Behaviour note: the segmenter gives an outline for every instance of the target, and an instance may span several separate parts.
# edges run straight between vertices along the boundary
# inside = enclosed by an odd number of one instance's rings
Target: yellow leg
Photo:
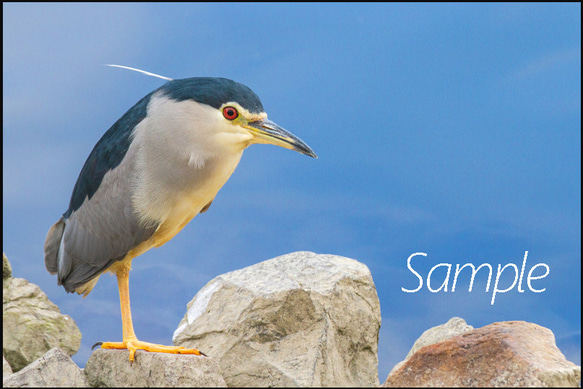
[[[156,352],[178,354],[183,354],[206,355],[195,349],[189,349],[179,346],[167,346],[139,341],[134,332],[131,314],[129,292],[129,273],[131,261],[127,261],[129,262],[127,266],[120,266],[116,272],[120,297],[121,312],[122,316],[123,338],[123,342],[105,342],[101,344],[101,348],[110,349],[128,349],[130,362],[134,361],[135,354],[136,350],[143,350],[152,352]]]

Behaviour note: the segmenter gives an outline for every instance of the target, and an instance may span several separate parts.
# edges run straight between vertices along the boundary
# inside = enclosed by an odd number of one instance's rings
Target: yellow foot
[[[101,348],[110,349],[125,349],[129,350],[129,361],[133,363],[136,350],[142,350],[154,352],[177,354],[192,354],[202,356],[207,356],[197,349],[187,349],[181,346],[167,346],[156,344],[140,341],[136,339],[128,340],[122,342],[104,342],[101,344]]]

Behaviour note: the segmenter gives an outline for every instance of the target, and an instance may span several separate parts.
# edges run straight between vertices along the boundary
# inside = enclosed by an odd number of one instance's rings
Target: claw
[[[139,341],[135,335],[131,315],[129,296],[129,272],[132,258],[122,261],[115,271],[118,281],[122,319],[123,338],[123,342],[98,342],[93,347],[99,344],[105,349],[128,349],[130,364],[134,362],[136,350],[142,350],[154,352],[177,354],[190,354],[202,356],[206,356],[205,354],[196,349],[187,349],[181,346],[167,346]]]
[[[168,346],[144,342],[134,339],[123,342],[105,342],[101,343],[101,348],[108,349],[125,349],[129,350],[129,358],[130,362],[133,362],[135,358],[135,352],[138,350],[143,350],[153,352],[176,354],[186,354],[202,356],[206,356],[207,355],[196,349],[187,349],[181,346]]]

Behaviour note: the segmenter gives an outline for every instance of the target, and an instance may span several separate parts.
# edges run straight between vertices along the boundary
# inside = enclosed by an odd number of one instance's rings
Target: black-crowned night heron
[[[136,350],[183,354],[201,354],[198,350],[172,346],[165,346],[139,341],[135,335],[131,317],[128,280],[132,259],[152,248],[163,245],[176,235],[192,218],[208,209],[220,188],[226,183],[236,167],[245,148],[254,143],[275,144],[316,158],[311,148],[297,137],[268,119],[259,97],[249,87],[228,79],[198,77],[170,81],[143,98],[123,115],[104,135],[95,146],[84,165],[74,187],[68,210],[49,230],[45,244],[45,265],[50,274],[58,274],[58,283],[68,291],[88,295],[104,272],[113,272],[117,276],[120,298],[124,342],[104,342],[100,347],[112,349],[128,349],[131,362]]]

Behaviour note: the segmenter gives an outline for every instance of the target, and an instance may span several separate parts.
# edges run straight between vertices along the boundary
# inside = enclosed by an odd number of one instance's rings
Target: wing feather
[[[68,292],[73,292],[97,277],[115,262],[123,259],[129,251],[150,238],[158,226],[155,222],[145,225],[140,222],[132,204],[133,185],[136,179],[135,162],[136,145],[132,143],[132,131],[146,116],[150,94],[142,99],[116,122],[104,135],[96,145],[85,163],[74,188],[69,207],[61,219],[49,230],[45,244],[45,264],[48,271],[53,274],[58,273],[58,285],[63,285]]]
[[[101,184],[91,199],[86,198],[82,205],[66,219],[59,254],[58,269],[59,283],[64,285],[67,291],[72,291],[99,275],[115,262],[123,259],[129,251],[151,237],[158,225],[154,224],[146,226],[141,223],[132,205],[132,152],[130,152],[118,167],[105,175]]]

